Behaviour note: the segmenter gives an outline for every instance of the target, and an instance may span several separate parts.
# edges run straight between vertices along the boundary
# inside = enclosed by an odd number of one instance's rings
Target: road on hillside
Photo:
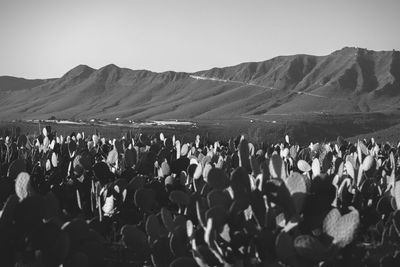
[[[248,83],[239,81],[222,79],[212,77],[198,76],[194,75],[190,75],[190,79],[191,78],[198,80],[205,80],[219,82],[240,84],[244,86],[253,86],[269,90],[275,90],[279,91],[279,89],[277,88],[259,85],[252,83]],[[321,98],[329,98],[326,96],[324,96],[316,94],[299,91],[298,92],[295,92],[300,95],[304,95]]]

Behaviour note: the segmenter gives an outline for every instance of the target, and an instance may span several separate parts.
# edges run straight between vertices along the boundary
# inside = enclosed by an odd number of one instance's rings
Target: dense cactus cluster
[[[152,136],[128,133],[120,139],[108,140],[98,134],[88,137],[83,133],[73,133],[65,138],[54,133],[47,126],[41,135],[33,139],[20,134],[1,139],[0,148],[1,169],[0,186],[0,256],[2,266],[263,266],[400,266],[400,218],[399,145],[379,144],[372,139],[349,143],[341,137],[330,143],[312,143],[308,146],[300,146],[285,136],[280,144],[254,144],[244,135],[225,141],[212,142],[198,136],[191,143],[158,133]]]

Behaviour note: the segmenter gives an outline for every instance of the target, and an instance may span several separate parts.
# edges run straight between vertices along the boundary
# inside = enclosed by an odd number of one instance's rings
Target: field
[[[230,138],[242,133],[247,134],[249,141],[257,145],[263,141],[271,143],[282,142],[286,133],[290,136],[291,148],[286,148],[289,165],[277,153],[266,159],[263,155],[251,156],[237,167],[224,167],[234,163],[234,155],[250,155],[250,147],[244,138],[238,145],[238,150],[227,156],[220,168],[211,158],[191,155],[183,169],[189,171],[194,166],[193,174],[176,168],[188,156],[185,151],[181,158],[171,160],[172,173],[167,161],[149,157],[152,153],[142,153],[137,166],[123,171],[121,165],[114,175],[107,164],[113,164],[111,155],[118,155],[117,149],[107,152],[107,162],[101,161],[89,166],[84,174],[83,164],[96,159],[84,150],[74,158],[73,174],[67,176],[67,162],[61,153],[54,166],[50,165],[49,172],[40,176],[32,170],[31,174],[20,172],[17,178],[10,178],[14,171],[1,179],[3,205],[0,228],[6,235],[0,235],[0,244],[8,244],[0,256],[10,262],[41,262],[33,254],[30,246],[38,246],[43,252],[45,264],[38,266],[60,266],[49,262],[65,262],[67,266],[107,266],[239,266],[263,266],[274,267],[295,266],[299,267],[320,266],[399,266],[400,258],[399,210],[400,206],[398,168],[399,152],[396,148],[400,130],[399,113],[345,114],[281,115],[223,120],[138,122],[134,123],[122,120],[89,122],[79,121],[22,121],[1,122],[0,135],[13,135],[19,130],[23,133],[37,135],[46,124],[61,136],[83,131],[87,137],[96,132],[108,138],[119,138],[128,132],[152,135],[162,132],[167,136],[175,134],[182,143],[194,141],[197,133],[210,140]],[[352,141],[373,136],[379,142],[391,141],[394,154],[387,155],[384,145],[376,155],[362,142],[357,143],[357,152],[353,153],[354,146],[349,145],[343,156],[335,157],[329,146],[318,146],[318,151],[305,148],[292,158],[291,152],[297,142],[303,145],[313,142],[336,140],[339,134]],[[105,166],[104,186],[94,175],[99,174],[99,166]],[[214,248],[210,244],[221,247],[218,259],[206,254]],[[20,238],[20,233],[25,233],[24,242],[14,242],[19,245],[7,246]],[[282,166],[290,166],[290,174],[278,172]],[[79,174],[88,182],[86,187],[78,181]],[[264,181],[254,188],[249,181],[258,181]],[[215,265],[215,260],[236,264]],[[128,148],[120,159],[129,159]],[[241,247],[246,247],[247,254],[241,255]],[[99,188],[100,197],[96,196],[94,188]],[[203,158],[211,160],[202,166]],[[15,159],[9,166],[18,166]],[[269,166],[266,173],[260,166]],[[190,159],[200,163],[190,165]],[[358,185],[358,177],[365,180]],[[389,190],[392,182],[396,190]],[[390,163],[390,176],[386,171]],[[357,189],[351,194],[351,186]],[[235,254],[225,251],[237,250]],[[20,179],[29,179],[26,184]]]
[[[0,135],[4,136],[7,131],[12,134],[18,126],[22,133],[36,135],[45,125],[49,125],[60,135],[68,135],[73,132],[84,132],[89,136],[97,131],[103,136],[110,138],[119,138],[130,131],[134,134],[143,133],[150,135],[163,133],[169,136],[175,134],[177,137],[192,141],[197,134],[207,137],[210,141],[217,140],[226,140],[241,134],[247,134],[252,142],[258,144],[262,142],[269,143],[281,142],[286,134],[290,135],[294,141],[300,144],[306,144],[310,142],[329,141],[335,140],[339,135],[352,140],[374,137],[378,142],[397,142],[400,138],[400,112],[377,113],[329,114],[324,113],[287,115],[270,115],[235,118],[231,119],[199,120],[194,121],[190,124],[172,121],[169,123],[158,125],[147,123],[135,124],[128,122],[109,122],[105,123],[83,122],[76,124],[68,124],[45,121],[0,121]]]

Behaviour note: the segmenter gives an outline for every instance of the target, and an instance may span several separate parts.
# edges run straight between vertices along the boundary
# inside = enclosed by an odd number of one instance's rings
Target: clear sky
[[[345,46],[354,46],[377,50],[400,50],[400,0],[199,0],[0,0],[0,75],[9,75],[28,78],[42,78],[59,77],[78,64],[85,64],[97,69],[111,63],[133,69],[147,69],[158,72],[169,70],[190,72],[216,67],[221,67],[251,61],[262,61],[279,55],[304,54],[326,55]]]

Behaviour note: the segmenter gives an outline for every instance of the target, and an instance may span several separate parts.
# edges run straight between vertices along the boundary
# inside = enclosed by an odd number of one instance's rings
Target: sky
[[[228,66],[251,61],[262,61],[281,55],[302,54],[327,55],[346,46],[352,46],[366,48],[373,50],[400,50],[400,0],[394,0],[191,0],[0,0],[0,76],[5,75],[28,78],[48,78],[59,77],[77,65],[82,64],[97,68],[113,63],[119,66],[134,69],[146,69],[158,72],[170,70],[192,72],[211,68]]]

